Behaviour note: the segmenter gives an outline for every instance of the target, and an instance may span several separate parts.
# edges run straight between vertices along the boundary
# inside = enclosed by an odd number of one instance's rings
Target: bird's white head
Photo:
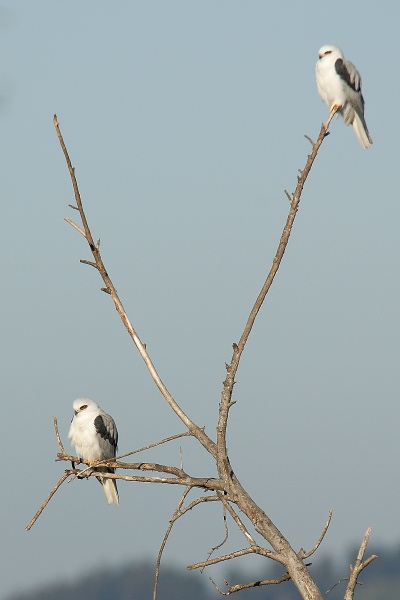
[[[98,407],[97,403],[92,400],[88,398],[79,398],[75,400],[74,399],[73,406],[74,414],[76,415],[85,411],[89,410],[98,409]]]
[[[343,58],[343,54],[339,48],[333,45],[328,44],[321,47],[318,54],[319,54],[319,59],[323,59],[324,57],[329,56],[335,60],[339,58]]]

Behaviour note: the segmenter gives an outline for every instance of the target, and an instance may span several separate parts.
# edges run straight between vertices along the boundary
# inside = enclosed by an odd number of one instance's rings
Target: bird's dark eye
[[[325,52],[325,55],[332,53],[332,52],[333,51],[329,50]]]
[[[87,405],[83,405],[79,407],[81,408],[80,409],[81,411],[86,409],[87,407]]]

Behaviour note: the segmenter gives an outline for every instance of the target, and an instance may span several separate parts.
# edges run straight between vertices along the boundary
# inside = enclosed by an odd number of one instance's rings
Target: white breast
[[[79,414],[74,417],[71,425],[68,437],[75,449],[78,457],[86,461],[91,461],[100,460],[102,457],[97,435],[94,425],[92,416],[84,414]]]

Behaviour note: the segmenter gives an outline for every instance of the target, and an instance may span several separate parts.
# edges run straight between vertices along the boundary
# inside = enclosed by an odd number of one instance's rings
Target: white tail
[[[99,481],[103,488],[107,503],[110,504],[119,504],[119,497],[117,487],[116,480],[107,478],[103,478],[96,475],[97,480]],[[104,472],[114,472],[113,470],[104,468],[103,469],[97,468],[96,471],[99,472],[103,471]]]
[[[353,127],[360,144],[364,148],[370,148],[373,142],[369,134],[365,121],[363,122],[356,111],[355,113],[353,123]]]
[[[105,495],[107,503],[110,504],[119,504],[119,497],[117,488],[115,480],[106,478],[108,479],[102,479],[101,481]]]

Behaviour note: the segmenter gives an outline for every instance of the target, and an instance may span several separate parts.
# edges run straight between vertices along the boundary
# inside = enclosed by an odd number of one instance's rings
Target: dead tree
[[[158,575],[162,553],[174,523],[191,509],[203,503],[216,502],[222,505],[224,514],[228,513],[244,538],[244,547],[233,552],[213,557],[211,552],[206,560],[187,566],[191,570],[200,569],[246,555],[256,554],[279,563],[284,567],[284,573],[280,578],[243,583],[231,586],[226,580],[222,590],[211,580],[218,591],[225,596],[246,588],[282,583],[291,579],[304,600],[322,600],[323,596],[310,574],[305,562],[319,547],[327,531],[331,518],[330,514],[319,539],[311,550],[295,550],[264,511],[253,500],[237,478],[227,452],[226,440],[229,412],[233,404],[232,393],[241,357],[257,316],[279,268],[289,240],[304,186],[318,152],[328,132],[328,128],[337,108],[322,127],[315,143],[307,137],[312,147],[304,168],[299,174],[296,189],[292,194],[285,192],[289,202],[289,211],[270,270],[249,315],[239,341],[233,344],[233,352],[230,362],[226,364],[226,377],[224,381],[220,400],[216,439],[210,437],[184,411],[174,398],[160,377],[145,346],[132,325],[103,262],[100,252],[100,243],[94,241],[83,207],[74,170],[61,134],[57,117],[54,115],[54,124],[72,181],[76,205],[69,205],[80,213],[80,226],[66,217],[66,221],[78,231],[88,243],[93,259],[80,261],[97,270],[104,283],[102,290],[110,296],[125,328],[140,354],[154,382],[165,400],[184,425],[185,431],[135,451],[131,454],[186,436],[194,438],[215,461],[216,471],[211,477],[197,477],[176,466],[144,462],[129,463],[120,460],[128,455],[90,466],[109,466],[119,469],[118,473],[110,473],[101,475],[126,481],[159,483],[183,486],[183,492],[171,519],[158,555],[154,591],[156,599]],[[359,574],[376,556],[363,559],[370,532],[370,527],[364,537],[355,563],[350,569],[344,600],[352,600]],[[51,498],[65,480],[83,473],[80,469],[67,469],[26,528],[31,528]],[[64,449],[55,419],[55,429],[60,448],[56,460],[80,462],[77,458],[67,454]],[[188,493],[194,489],[199,490],[199,496],[191,502],[187,502]],[[96,474],[93,470],[83,469],[88,477]],[[213,550],[220,550],[228,535],[227,529],[225,540]],[[246,515],[246,521],[239,514]]]

